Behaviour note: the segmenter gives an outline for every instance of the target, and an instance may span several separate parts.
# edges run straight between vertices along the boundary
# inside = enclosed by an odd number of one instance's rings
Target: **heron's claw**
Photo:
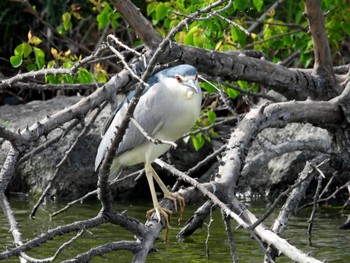
[[[172,213],[171,211],[165,208],[163,208],[159,206],[160,207],[155,207],[147,211],[146,214],[147,217],[151,217],[154,212],[158,221],[159,224],[161,220],[161,217],[162,215],[165,220],[166,224],[166,234],[165,238],[166,242],[168,240],[170,225],[169,223]]]
[[[184,210],[185,205],[185,201],[183,197],[177,193],[174,193],[169,191],[165,193],[164,194],[164,198],[166,198],[174,202],[175,211],[177,211],[179,212],[178,217],[178,221],[179,225],[182,219],[182,214]],[[179,211],[177,208],[177,203],[179,203]]]

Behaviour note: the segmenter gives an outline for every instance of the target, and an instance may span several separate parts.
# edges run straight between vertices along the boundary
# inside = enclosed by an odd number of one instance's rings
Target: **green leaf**
[[[36,46],[40,44],[43,41],[40,38],[32,34],[31,31],[29,31],[28,36],[28,43],[29,43]]]
[[[194,41],[194,34],[198,31],[198,27],[197,26],[193,26],[186,35],[184,39],[184,44],[187,45],[193,45]]]
[[[151,3],[147,5],[147,14],[148,16],[154,12],[156,8],[157,4],[156,2],[151,2]]]
[[[15,56],[23,56],[24,58],[28,57],[28,55],[32,52],[32,48],[31,45],[25,42],[23,43],[22,43],[15,48],[14,52]]]
[[[165,4],[161,3],[159,3],[156,8],[156,18],[158,21],[161,20],[167,16],[169,8],[168,10],[168,8]]]
[[[213,86],[208,83],[204,82],[202,82],[201,81],[200,86],[208,92],[209,92],[209,94],[216,92],[216,90]]]
[[[35,60],[37,68],[38,69],[42,69],[44,67],[45,63],[45,54],[43,50],[39,48],[35,47],[34,48]]]
[[[237,82],[240,88],[245,89],[243,90],[248,90],[249,89],[248,84],[248,83],[249,82],[240,80],[238,81]]]
[[[117,29],[119,25],[118,20],[120,18],[120,14],[116,12],[114,12],[114,11],[110,13],[109,18],[110,21],[113,29],[115,30]]]
[[[171,29],[176,26],[177,26],[180,21],[176,19],[172,19],[170,22],[169,27]]]
[[[63,68],[71,68],[72,66],[72,62],[70,61],[65,61],[63,64]]]
[[[201,34],[197,33],[193,34],[193,42],[194,46],[199,47],[203,47],[204,43],[204,40]]]
[[[113,11],[107,2],[104,2],[103,4],[103,8],[101,13],[96,17],[98,24],[98,29],[100,30],[105,28],[110,21],[110,15]]]
[[[60,26],[57,26],[56,31],[57,29],[57,32],[61,35],[63,35],[65,31],[64,30],[63,26],[62,25],[58,25]]]
[[[245,33],[243,32],[238,28],[234,26],[233,25],[231,31],[232,39],[234,42],[238,42],[241,46],[242,47],[244,47],[246,43],[246,39],[247,37]]]
[[[56,75],[47,75],[45,78],[46,83],[53,84],[60,84],[60,81],[58,76]]]
[[[235,0],[234,3],[234,7],[239,10],[242,11],[246,8],[248,2],[249,4],[249,1],[245,0]]]
[[[260,12],[261,9],[263,5],[263,0],[253,0],[254,7],[255,7],[258,12]]]
[[[186,34],[185,38],[184,39],[184,44],[187,45],[193,45],[193,34]]]
[[[23,55],[23,51],[22,44],[21,44],[17,46],[14,51],[15,56],[22,56]]]
[[[66,12],[62,15],[62,17],[63,27],[66,31],[72,28],[71,16],[70,13]]]
[[[226,92],[229,96],[230,98],[235,99],[240,93],[237,91],[233,89],[229,88],[228,89],[227,87]]]
[[[26,42],[24,42],[22,43],[17,46],[16,47],[14,51],[15,56],[20,56],[27,57],[32,51],[32,47]]]
[[[22,56],[20,56],[14,55],[16,56],[11,56],[10,58],[10,62],[12,66],[12,67],[16,68],[20,66],[23,62]]]
[[[191,135],[192,142],[195,149],[197,151],[201,148],[202,148],[205,143],[205,139],[203,135],[200,133],[199,133],[195,135]]]
[[[209,122],[209,125],[213,124],[214,122],[215,124],[216,116],[215,112],[211,111],[213,110],[208,110],[207,113],[208,118]]]
[[[91,83],[93,82],[93,78],[91,73],[86,69],[84,68],[80,68],[78,73],[78,77],[79,83]]]
[[[72,84],[76,83],[76,82],[73,77],[67,74],[66,74],[62,76],[62,79],[64,83]]]

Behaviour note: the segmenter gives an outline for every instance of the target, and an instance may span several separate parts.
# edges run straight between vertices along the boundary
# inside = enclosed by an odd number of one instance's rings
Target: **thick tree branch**
[[[182,63],[187,63],[195,66],[202,72],[210,76],[214,79],[219,78],[229,81],[245,80],[250,82],[254,82],[265,86],[274,90],[289,99],[304,100],[308,98],[315,99],[329,99],[335,97],[323,92],[322,88],[323,82],[315,76],[312,76],[297,69],[289,69],[265,60],[253,58],[247,56],[243,56],[198,48],[175,43],[172,43],[171,48],[165,52],[160,60],[164,63],[176,60]]]
[[[335,80],[333,70],[330,48],[326,30],[325,27],[324,14],[321,9],[320,0],[305,0],[305,14],[309,22],[309,29],[312,37],[314,48],[314,56],[315,60],[314,67],[314,73],[324,78],[328,81],[331,81],[330,84],[335,84]]]
[[[129,0],[110,0],[115,6],[119,12],[123,15],[124,18],[130,25],[135,31],[137,36],[143,41],[148,48],[153,49],[157,48],[157,47],[162,40],[161,36],[155,30],[147,19],[143,16],[138,8]]]

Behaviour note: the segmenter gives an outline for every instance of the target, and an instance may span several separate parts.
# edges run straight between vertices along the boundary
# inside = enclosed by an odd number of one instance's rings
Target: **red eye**
[[[183,82],[183,81],[180,76],[177,76],[175,77],[176,79],[179,83]]]

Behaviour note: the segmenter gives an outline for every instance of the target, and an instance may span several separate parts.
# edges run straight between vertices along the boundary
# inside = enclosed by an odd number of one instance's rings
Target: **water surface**
[[[350,262],[350,234],[348,230],[341,230],[337,228],[346,220],[338,207],[328,207],[320,209],[315,220],[312,234],[311,247],[306,233],[308,225],[307,221],[310,214],[310,209],[303,210],[293,217],[283,237],[288,239],[291,244],[321,260],[326,259],[330,262]],[[171,222],[170,240],[166,243],[159,241],[156,245],[158,252],[151,253],[148,257],[148,262],[232,262],[228,247],[225,229],[219,211],[213,211],[213,219],[209,231],[210,235],[208,241],[209,257],[206,252],[206,240],[208,236],[208,229],[207,224],[182,242],[177,242],[176,235],[186,221],[192,214],[196,206],[186,206],[184,214],[184,222],[178,227],[175,216]],[[87,219],[96,215],[100,209],[98,201],[75,205],[65,212],[50,221],[49,213],[57,210],[66,204],[49,203],[42,206],[38,212],[35,220],[29,220],[28,216],[32,207],[33,203],[25,199],[11,198],[10,202],[13,208],[25,241],[51,228],[79,220]],[[62,252],[55,262],[70,258],[89,249],[109,241],[126,240],[134,240],[132,234],[115,225],[106,224],[94,229],[89,229],[76,241]],[[262,262],[263,255],[257,243],[242,229],[234,230],[234,240],[239,262]],[[73,235],[58,237],[40,247],[28,252],[32,257],[43,258],[52,256],[60,245],[70,239]],[[150,208],[152,204],[140,204],[136,205],[124,204],[115,206],[120,211],[127,210],[129,214],[144,222],[145,218],[145,212]],[[109,254],[94,258],[92,262],[130,262],[132,257],[131,253],[126,251],[117,251]],[[4,216],[0,213],[0,247],[2,252],[6,246],[12,246],[13,242],[12,236],[8,232],[8,226]],[[265,211],[267,203],[260,202],[246,202],[250,210],[257,215],[261,215]],[[266,225],[270,226],[278,211],[277,211],[267,220]],[[280,257],[275,262],[292,262],[284,257]],[[18,258],[13,257],[6,262],[18,262]],[[236,228],[237,224],[232,220],[232,229]]]

